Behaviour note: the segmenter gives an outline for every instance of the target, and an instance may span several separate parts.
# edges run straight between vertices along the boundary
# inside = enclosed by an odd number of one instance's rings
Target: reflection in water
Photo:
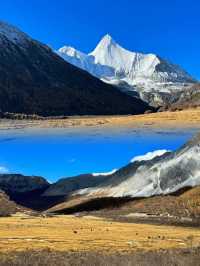
[[[0,167],[4,167],[11,172],[32,175],[38,175],[43,176],[52,181],[62,177],[77,175],[81,173],[102,172],[107,172],[113,169],[119,168],[128,163],[133,157],[147,153],[147,152],[162,149],[173,150],[179,147],[191,137],[195,132],[195,130],[157,130],[124,128],[119,130],[113,129],[93,128],[74,129],[31,129],[0,131]]]

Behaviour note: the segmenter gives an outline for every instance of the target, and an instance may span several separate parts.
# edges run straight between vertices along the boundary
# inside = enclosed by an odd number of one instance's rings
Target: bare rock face
[[[82,115],[113,114],[134,114],[143,113],[150,108],[146,103],[139,99],[128,96],[113,88],[113,86],[106,84],[84,71],[79,69],[65,61],[48,47],[33,39],[13,26],[0,21],[0,108],[2,112],[14,113],[35,114],[42,116]]]
[[[165,109],[172,111],[181,110],[192,108],[200,107],[200,84],[198,83],[194,85],[190,87],[189,87],[180,93],[178,98],[170,105]]]
[[[146,155],[138,161],[134,161],[124,168],[121,169],[112,175],[103,183],[94,188],[85,189],[85,191],[77,192],[81,194],[98,195],[117,197],[146,197],[156,195],[163,195],[175,192],[185,187],[191,187],[200,185],[200,138],[199,135],[186,144],[180,149],[175,152],[167,152],[160,156],[156,156],[150,159]]]

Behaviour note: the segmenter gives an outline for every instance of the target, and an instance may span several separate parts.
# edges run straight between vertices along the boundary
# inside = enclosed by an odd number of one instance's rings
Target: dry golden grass
[[[123,126],[136,128],[140,127],[145,127],[149,128],[154,127],[159,127],[163,128],[172,127],[199,127],[200,117],[200,108],[193,109],[188,109],[180,111],[172,112],[168,111],[141,115],[107,116],[93,116],[89,117],[85,116],[81,117],[70,117],[67,119],[36,120],[0,120],[0,129],[19,128],[29,127],[44,128],[52,128],[85,127],[97,126],[106,127],[123,127]]]
[[[38,217],[15,216],[17,217],[1,218],[0,221],[0,251],[2,252],[23,251],[28,249],[39,250],[47,248],[56,251],[69,251],[116,252],[128,252],[140,250],[153,250],[177,248],[183,248],[200,246],[200,230],[193,228],[139,224],[113,222],[91,217],[58,216],[45,218]]]

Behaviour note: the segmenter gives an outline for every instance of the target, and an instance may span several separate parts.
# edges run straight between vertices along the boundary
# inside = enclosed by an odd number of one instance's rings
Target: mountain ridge
[[[154,90],[162,96],[163,92],[169,94],[174,91],[183,89],[187,85],[191,85],[197,81],[179,66],[171,63],[157,55],[151,53],[147,54],[129,51],[120,46],[111,36],[107,34],[101,40],[95,49],[90,54],[85,54],[73,48],[73,53],[70,53],[69,47],[65,46],[59,49],[57,52],[63,59],[77,66],[78,67],[87,71],[105,82],[109,83],[125,88],[125,92],[135,91],[139,93],[140,97],[148,102],[147,96],[143,95],[144,93],[153,94]],[[125,83],[125,87],[123,83]]]
[[[73,196],[88,197],[130,197],[134,198],[141,197],[148,197],[158,195],[164,195],[172,193],[186,187],[191,187],[200,185],[200,177],[198,174],[200,171],[198,164],[200,157],[200,152],[199,148],[200,142],[200,134],[199,134],[180,148],[174,152],[165,151],[159,152],[155,152],[153,156],[141,156],[127,165],[112,173],[108,173],[107,176],[99,174],[95,185],[95,176],[92,187],[91,185],[85,188],[76,189],[67,194],[72,194]],[[59,195],[59,189],[60,182],[58,181],[44,193],[47,195],[49,190],[50,195]],[[63,186],[68,185],[68,181],[66,178],[63,182]],[[91,174],[87,176],[91,177]],[[63,189],[62,194],[63,196]]]
[[[74,115],[120,114],[135,114],[142,113],[151,108],[147,104],[140,100],[129,97],[117,91],[111,86],[104,83],[98,79],[92,76],[87,72],[76,67],[66,62],[60,57],[49,47],[33,39],[12,25],[0,21],[0,104],[2,112],[34,114],[45,116]]]
[[[84,174],[69,178],[63,178],[50,185],[44,178],[38,177],[34,177],[12,174],[0,174],[0,188],[8,194],[13,201],[20,205],[38,210],[46,210],[50,207],[52,211],[63,206],[67,208],[94,200],[97,200],[101,206],[104,202],[126,202],[134,199],[151,198],[156,196],[163,197],[170,195],[180,194],[190,188],[196,187],[200,186],[200,168],[199,164],[200,158],[200,133],[174,152],[162,150],[147,154],[143,156],[136,157],[128,164],[118,170],[114,170],[107,173],[96,173]]]

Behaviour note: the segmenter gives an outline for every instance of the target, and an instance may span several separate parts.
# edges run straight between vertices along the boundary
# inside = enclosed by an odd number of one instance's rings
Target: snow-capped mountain
[[[58,54],[70,63],[75,65],[80,68],[85,70],[106,82],[114,84],[125,89],[129,93],[132,91],[137,91],[141,97],[148,101],[148,97],[147,93],[167,93],[169,94],[174,91],[179,90],[188,85],[196,81],[185,71],[178,66],[167,61],[154,54],[145,54],[128,51],[115,42],[110,35],[103,36],[103,38],[94,50],[94,51],[88,54],[85,54],[71,47],[64,46],[57,51]]]
[[[3,114],[7,112],[12,113],[34,114],[42,116],[82,115],[115,114],[134,114],[143,113],[147,110],[154,110],[148,104],[137,98],[133,98],[118,91],[112,86],[103,82],[97,78],[82,70],[68,63],[55,53],[52,49],[27,35],[13,25],[0,21],[0,112]],[[67,52],[73,56],[74,52],[72,48]]]
[[[200,135],[199,135],[190,141],[181,148],[175,152],[161,151],[157,151],[150,154],[149,153],[143,157],[135,158],[130,164],[114,173],[115,174],[108,175],[106,181],[103,182],[95,187],[86,188],[75,193],[75,194],[84,195],[95,197],[147,197],[157,195],[163,195],[175,192],[183,188],[196,186],[200,184]]]
[[[148,153],[143,156],[138,156],[132,159],[128,165],[118,170],[115,170],[107,173],[89,174],[71,178],[62,179],[50,186],[50,188],[45,191],[45,196],[56,196],[71,195],[81,199],[93,198],[116,197],[148,197],[156,195],[164,195],[175,192],[183,188],[192,187],[200,185],[200,134],[176,151],[172,152],[165,150],[160,150]]]

